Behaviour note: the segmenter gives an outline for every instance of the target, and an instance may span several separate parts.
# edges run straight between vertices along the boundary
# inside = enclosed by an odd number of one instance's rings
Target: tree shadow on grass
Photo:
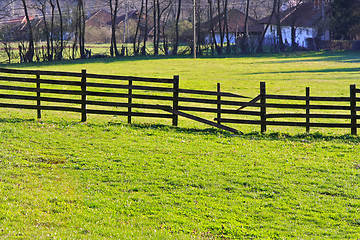
[[[355,63],[360,62],[360,55],[358,51],[345,51],[341,52],[333,51],[325,51],[321,52],[315,52],[295,53],[291,53],[280,56],[279,57],[279,61],[273,62],[276,63],[288,63],[309,62],[322,62],[326,61],[335,62],[345,62],[343,63],[350,62]]]
[[[34,119],[30,119],[14,118],[0,118],[0,123],[17,123],[32,122],[36,122],[36,120]]]
[[[275,57],[279,59],[273,63],[310,62],[332,61],[349,62],[360,62],[359,52],[350,51],[352,52],[298,52],[282,54],[270,54],[272,53],[264,54],[242,55],[225,55],[205,56],[200,56],[197,58],[206,59],[217,59],[238,58],[238,59],[251,57],[256,58],[266,58],[268,57],[273,58]],[[67,60],[44,62],[22,63],[5,64],[2,66],[7,67],[22,68],[64,65],[76,65],[80,64],[103,63],[111,63],[125,61],[157,60],[178,59],[193,59],[192,55],[167,55],[155,56],[149,55],[147,56],[140,56],[118,57],[114,57],[83,59],[79,59]],[[258,63],[271,63],[271,61],[265,61],[263,62],[255,62]]]
[[[2,67],[15,68],[19,68],[19,69],[23,68],[51,66],[75,65],[101,63],[101,64],[105,63],[128,62],[147,60],[155,60],[178,59],[192,59],[192,56],[185,55],[177,56],[165,55],[163,56],[139,56],[117,57],[94,58],[86,59],[73,59],[59,60],[39,62],[25,63],[18,63],[6,64],[0,65]],[[218,58],[226,58],[222,56]],[[203,57],[206,58],[208,57]]]
[[[290,74],[303,73],[334,73],[338,72],[339,73],[343,73],[347,72],[348,73],[353,72],[358,74],[360,71],[360,67],[358,68],[345,68],[325,69],[307,70],[303,71],[299,70],[289,71],[276,71],[262,72],[248,73],[244,73],[244,75],[254,75],[271,74],[286,74],[286,73]]]

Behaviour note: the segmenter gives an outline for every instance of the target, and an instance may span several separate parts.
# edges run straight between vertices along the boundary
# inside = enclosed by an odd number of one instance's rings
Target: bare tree
[[[145,26],[144,33],[143,46],[141,52],[142,55],[146,55],[146,45],[148,37],[148,23],[149,13],[148,4],[148,0],[145,0]]]
[[[209,6],[209,12],[210,26],[212,38],[212,44],[214,45],[217,52],[221,52],[220,51],[219,47],[217,43],[214,27],[213,16],[213,11],[212,0],[208,0]],[[213,47],[212,48],[213,50]]]
[[[109,0],[110,11],[111,15],[111,40],[110,53],[113,58],[114,54],[116,55],[114,56],[118,56],[120,55],[117,47],[116,34],[116,23],[117,15],[120,3],[119,0]]]
[[[5,26],[3,26],[0,30],[0,40],[3,46],[3,48],[8,58],[8,63],[11,63],[11,60],[13,52],[13,48],[11,47],[11,43],[13,39],[10,33],[12,31]]]
[[[136,28],[135,35],[133,41],[133,49],[134,55],[138,55],[139,53],[140,38],[141,36],[138,37],[140,31],[141,34],[141,27],[140,29],[141,24],[141,20],[143,15],[144,5],[144,0],[142,0],[141,3],[141,7]]]
[[[28,12],[28,8],[26,0],[22,0],[25,15],[27,23],[26,23],[28,27],[28,34],[29,46],[27,51],[23,60],[26,62],[33,62],[34,52],[34,39],[33,34],[32,27],[30,19]]]
[[[222,0],[217,0],[217,4],[218,18],[218,23],[220,38],[220,48],[218,50],[218,54],[221,55],[223,51],[224,37],[223,25],[222,18],[221,3],[220,5],[221,1]]]
[[[81,58],[86,58],[87,56],[85,46],[85,18],[84,4],[83,0],[78,0],[77,9],[77,15],[78,39],[79,43],[80,53]]]
[[[173,54],[177,55],[176,54],[178,53],[179,39],[179,23],[181,11],[181,8],[182,0],[178,0],[177,11],[175,26],[175,42],[173,50]]]
[[[289,1],[289,6],[292,10],[293,8],[293,12],[290,16],[291,32],[291,46],[293,51],[295,51],[297,47],[296,38],[296,28],[295,26],[298,19],[300,17],[298,11],[296,11],[298,8],[303,2],[303,0],[291,0],[293,1]]]
[[[51,51],[50,34],[51,36],[50,31],[46,17],[47,16],[46,12],[48,0],[37,0],[37,4],[36,7],[41,13],[43,18],[42,20],[44,24],[44,29],[46,40],[47,45],[46,46],[47,50],[46,59],[49,61],[53,60],[52,59]]]
[[[63,58],[64,40],[64,32],[63,19],[62,12],[59,0],[56,0],[56,4],[58,9],[59,18],[60,26],[60,49],[58,53],[57,54],[57,58],[58,60],[62,60]]]
[[[248,53],[248,35],[249,37],[248,28],[248,24],[249,10],[250,0],[246,0],[246,4],[245,19],[244,25],[243,36],[241,42],[241,47],[242,53]]]
[[[229,21],[228,10],[228,0],[225,0],[225,16],[224,20],[226,35],[227,46],[226,50],[227,54],[230,54],[231,52],[231,46],[229,32],[228,19]]]
[[[53,40],[54,32],[55,16],[55,11],[56,7],[54,1],[55,0],[49,0],[49,2],[51,9],[51,15],[50,32],[50,39],[51,50],[51,54],[50,54],[52,61],[54,58],[54,38]]]
[[[273,0],[271,15],[269,16],[267,24],[266,24],[264,29],[260,38],[258,47],[256,51],[258,53],[263,53],[263,44],[265,37],[265,35],[269,27],[276,10],[277,4],[277,0]]]
[[[3,0],[1,1],[0,2],[0,20],[1,20],[10,16],[11,16],[11,10],[13,5],[16,0]]]
[[[281,22],[281,14],[280,10],[282,5],[282,0],[277,0],[276,3],[276,10],[275,15],[277,30],[277,34],[278,48],[281,52],[285,51],[285,47],[283,41],[282,35]]]
[[[158,0],[157,1],[157,28],[158,28],[157,32],[156,43],[156,47],[159,48],[160,41],[161,35],[161,30],[163,30],[163,38],[165,38],[165,28],[168,18],[169,17],[163,17],[165,12],[168,10],[172,3],[172,1],[170,0],[162,2],[165,5],[163,9],[161,9],[160,1]],[[155,55],[158,55],[158,49],[157,52]]]

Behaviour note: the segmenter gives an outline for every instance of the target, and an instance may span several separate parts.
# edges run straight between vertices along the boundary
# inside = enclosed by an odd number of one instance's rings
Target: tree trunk
[[[83,0],[78,0],[78,8],[79,14],[78,18],[79,24],[78,23],[79,29],[79,40],[80,54],[83,59],[87,57],[85,49],[85,13],[84,9]]]
[[[249,8],[250,0],[247,0],[246,5],[245,20],[244,25],[243,36],[241,42],[241,47],[242,53],[248,53],[248,24]]]
[[[24,61],[27,62],[33,62],[34,52],[34,42],[32,28],[30,20],[28,13],[27,7],[26,0],[22,0],[23,5],[24,9],[25,16],[27,21],[28,29],[29,44],[29,48],[26,54]]]
[[[139,41],[137,41],[138,36],[140,28],[141,19],[143,12],[144,4],[144,0],[141,1],[141,6],[140,13],[139,13],[137,25],[135,35],[133,41],[133,48],[134,54],[135,56],[139,54],[139,48],[140,38],[139,36]],[[138,42],[138,46],[137,44]]]
[[[156,0],[153,0],[153,22],[154,26],[153,31],[154,38],[153,39],[154,55],[158,55],[158,48],[156,44],[157,44],[157,30],[158,32],[157,25],[157,13]]]
[[[179,40],[179,22],[181,11],[181,5],[182,1],[180,0],[178,0],[178,6],[176,19],[175,28],[176,33],[175,31],[176,36],[175,43],[173,51],[174,56],[175,54],[176,56],[178,52]]]
[[[57,57],[58,60],[62,60],[63,58],[64,41],[63,26],[63,22],[62,13],[60,5],[59,0],[56,0],[59,16],[60,26],[60,50]]]
[[[258,53],[263,53],[263,42],[265,38],[265,35],[270,25],[272,19],[275,13],[277,0],[274,0],[273,4],[273,8],[271,14],[267,23],[264,30],[263,31],[259,41],[259,45],[256,51]]]
[[[51,52],[51,60],[55,59],[54,58],[54,45],[53,40],[54,30],[54,26],[55,10],[55,5],[52,1],[52,0],[49,1],[49,2],[51,6],[51,18],[50,35]]]
[[[231,54],[231,46],[229,33],[228,18],[229,20],[228,11],[228,0],[225,0],[225,27],[227,43],[227,47],[226,50],[227,54]]]
[[[282,37],[281,20],[280,12],[281,0],[277,0],[277,7],[276,14],[277,30],[278,42],[279,50],[282,52],[286,51],[285,50],[285,48]]]
[[[41,8],[38,9],[41,11],[43,17],[44,27],[46,38],[47,46],[46,44],[47,50],[47,61],[51,61],[51,54],[50,37],[50,33],[48,24],[46,20],[46,0],[43,4],[42,2]],[[45,61],[45,58],[44,59]]]
[[[142,51],[141,50],[142,54],[142,55],[146,55],[146,44],[148,37],[148,15],[149,17],[148,12],[148,0],[145,0],[145,24],[144,35]]]
[[[212,37],[213,41],[212,41],[214,45],[217,52],[221,51],[220,50],[218,45],[216,39],[214,28],[213,19],[213,15],[212,0],[208,0],[209,6],[209,11],[210,25]]]
[[[154,55],[159,55],[159,50],[161,31],[161,20],[160,22],[162,13],[160,10],[160,0],[156,0],[157,2],[156,7],[157,5],[157,30],[156,47],[156,54]]]
[[[219,30],[220,38],[220,46],[218,53],[220,55],[222,54],[223,50],[224,38],[222,22],[221,8],[220,4],[220,0],[217,0],[218,19]]]
[[[113,1],[111,0],[108,2],[110,3],[111,21],[111,33],[112,31],[111,40],[111,45],[110,49],[111,57],[115,56],[119,56],[118,47],[117,49],[116,31],[116,21],[118,9],[119,4],[119,0],[114,0],[115,2],[114,7],[113,5]]]

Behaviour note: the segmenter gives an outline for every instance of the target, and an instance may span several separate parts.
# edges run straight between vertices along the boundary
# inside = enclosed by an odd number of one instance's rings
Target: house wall
[[[309,38],[315,38],[316,36],[316,31],[314,28],[298,27],[296,29],[296,40],[295,40],[298,45],[302,47],[308,47],[306,39]],[[274,42],[277,37],[277,26],[275,25],[270,25],[265,35],[266,40],[265,44],[269,45],[270,44]],[[283,42],[286,44],[291,45],[292,41],[291,40],[291,27],[289,26],[282,26],[282,32]]]
[[[236,37],[235,33],[229,33],[230,43],[231,44],[235,44],[236,42]],[[212,37],[211,35],[207,35],[205,38],[205,43],[212,43],[213,41]],[[216,41],[219,45],[221,42],[220,34],[216,32],[215,36]],[[227,38],[225,33],[224,38],[224,39],[223,43],[227,43]]]

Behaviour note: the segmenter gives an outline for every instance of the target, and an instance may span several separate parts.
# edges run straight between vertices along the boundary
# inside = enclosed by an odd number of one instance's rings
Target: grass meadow
[[[237,136],[179,117],[179,127],[171,127],[171,120],[134,118],[134,124],[128,125],[123,117],[89,115],[87,123],[80,123],[80,114],[44,112],[42,120],[35,120],[36,112],[28,110],[0,109],[0,238],[9,239],[324,239],[360,239],[360,156],[360,137],[349,135],[349,129],[312,129],[308,135],[303,128],[269,127],[267,134],[260,134],[260,126],[236,125],[244,134]],[[266,81],[268,93],[305,95],[305,87],[311,87],[311,94],[317,96],[349,96],[349,84],[359,84],[360,56],[358,52],[320,52],[277,55],[191,59],[187,58],[136,58],[57,62],[5,66],[13,68],[80,72],[84,68],[90,73],[98,73],[170,78],[174,75],[180,75],[180,88],[215,90],[218,82],[222,83],[222,90],[254,97],[259,94],[259,82]]]

